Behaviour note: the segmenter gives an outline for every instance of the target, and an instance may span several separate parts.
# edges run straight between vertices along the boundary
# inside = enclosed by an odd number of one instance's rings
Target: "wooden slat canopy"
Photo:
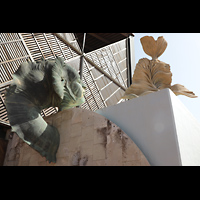
[[[83,81],[87,86],[86,92],[85,94],[86,102],[80,106],[83,108],[89,109],[94,111],[101,108],[118,103],[121,101],[120,99],[124,92],[124,90],[127,86],[127,53],[126,38],[130,33],[121,33],[117,35],[113,33],[105,33],[101,34],[95,33],[88,33],[86,46],[91,47],[89,52],[84,55],[85,57],[83,64]],[[73,67],[79,71],[80,57],[80,50],[76,47],[80,45],[76,39],[79,35],[66,32],[68,40],[62,38],[59,34],[53,33],[0,33],[0,124],[9,126],[9,122],[4,102],[6,89],[12,81],[12,75],[18,68],[20,64],[28,59],[32,61],[40,60],[42,56],[46,59],[55,58],[56,55],[62,57]],[[56,113],[59,109],[51,107],[42,111],[41,116],[47,116]],[[101,42],[101,46],[97,41],[92,41],[89,43],[88,37],[92,37]],[[79,42],[82,39],[78,38]]]

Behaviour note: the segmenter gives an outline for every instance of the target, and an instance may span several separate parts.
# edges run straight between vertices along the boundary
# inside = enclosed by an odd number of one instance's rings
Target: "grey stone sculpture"
[[[7,90],[5,102],[10,123],[13,132],[16,132],[21,139],[36,150],[50,162],[56,162],[56,154],[60,141],[59,134],[56,128],[47,124],[40,114],[43,109],[50,107],[58,107],[59,111],[80,105],[85,102],[84,93],[85,86],[81,80],[79,75],[76,70],[65,63],[63,58],[57,57],[53,59],[46,60],[42,59],[38,62],[30,62],[30,61],[22,63],[13,76],[13,82]]]

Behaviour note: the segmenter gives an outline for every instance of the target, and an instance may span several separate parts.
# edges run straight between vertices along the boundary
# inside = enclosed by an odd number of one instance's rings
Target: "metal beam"
[[[82,53],[81,51],[82,54],[80,60],[80,65],[79,70],[80,78],[82,81],[83,71],[83,65],[84,55],[83,57],[84,52],[86,37],[86,33],[84,33],[83,41],[82,48]]]
[[[85,60],[92,65],[99,71],[103,74],[108,78],[114,82],[117,86],[121,87],[121,90],[122,88],[125,92],[126,88],[123,86],[113,78],[101,68],[95,64],[95,63],[85,56],[84,55]]]
[[[132,75],[134,71],[135,60],[134,45],[134,40],[133,36],[129,36],[126,40],[127,52],[126,51],[127,57],[127,86],[129,87],[132,83]]]
[[[123,90],[125,91],[127,89],[119,83],[107,73],[100,67],[98,66],[84,54],[83,55],[86,61],[96,68],[99,71],[103,74],[108,78],[111,80],[118,86]],[[81,52],[73,46],[66,40],[59,35],[60,34],[54,33],[52,33],[56,36],[71,48],[77,53],[77,54],[82,55],[82,52]]]
[[[76,48],[68,41],[58,34],[56,33],[51,33],[58,37],[61,41],[68,45],[71,49],[75,51],[77,54],[82,55],[81,51],[80,51]]]

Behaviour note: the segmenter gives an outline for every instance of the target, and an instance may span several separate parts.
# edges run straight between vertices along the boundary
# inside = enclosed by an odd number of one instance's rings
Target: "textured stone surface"
[[[33,166],[142,166],[149,166],[149,163],[143,154],[133,141],[116,125],[102,116],[94,112],[79,108],[72,108],[72,109],[61,111],[45,119],[48,124],[53,125],[58,129],[60,136],[60,145],[57,154],[57,163],[48,163],[45,158],[25,143],[15,134],[12,140],[9,141],[10,145],[10,149],[7,149],[7,153],[4,165]],[[13,160],[7,160],[11,156],[9,152],[12,152]],[[15,157],[17,157],[17,161],[15,161]],[[17,152],[15,151],[17,146]]]

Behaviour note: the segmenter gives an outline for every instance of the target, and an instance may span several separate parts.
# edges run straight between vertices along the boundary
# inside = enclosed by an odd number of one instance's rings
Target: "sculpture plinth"
[[[183,165],[196,165],[200,166],[200,124],[170,89],[166,88],[166,89],[143,96],[112,106],[96,111],[98,113],[104,116],[116,124],[132,139],[145,155],[151,165],[155,166],[172,165],[178,166]]]
[[[4,165],[33,166],[127,166],[125,165],[134,166],[149,166],[149,163],[143,154],[137,146],[119,127],[109,120],[102,116],[94,112],[79,108],[73,108],[71,109],[62,111],[46,118],[47,123],[56,127],[60,135],[60,144],[56,155],[57,159],[57,163],[50,163],[36,151],[24,142],[16,135],[13,138],[9,143],[5,160]]]

